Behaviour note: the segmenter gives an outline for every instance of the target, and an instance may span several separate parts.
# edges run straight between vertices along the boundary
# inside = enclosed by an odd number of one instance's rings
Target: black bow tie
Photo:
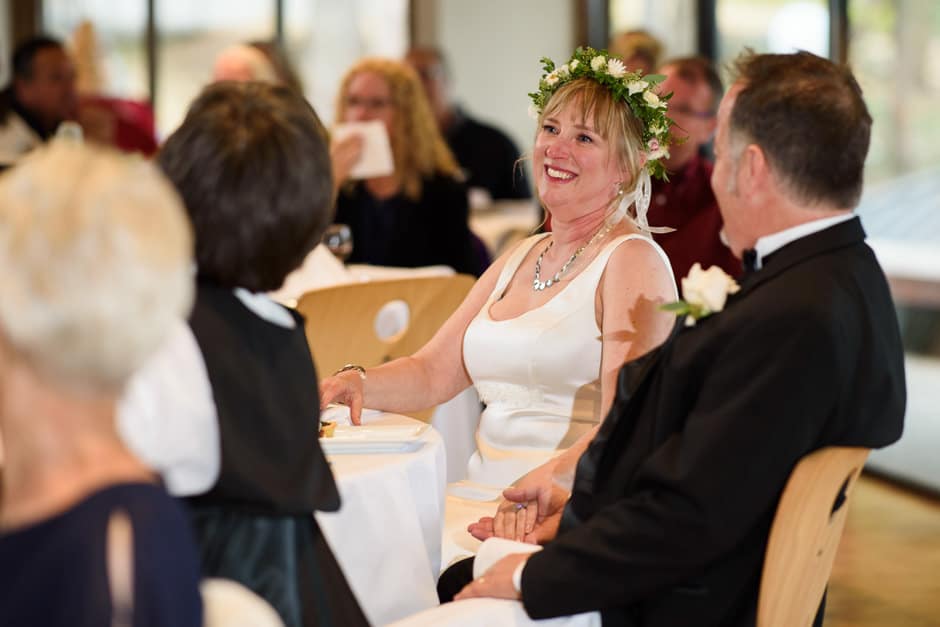
[[[757,270],[758,258],[757,250],[751,248],[743,250],[742,255],[742,264],[745,273],[750,273]]]

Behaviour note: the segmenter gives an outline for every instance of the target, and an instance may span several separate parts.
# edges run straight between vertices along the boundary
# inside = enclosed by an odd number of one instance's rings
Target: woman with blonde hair
[[[496,498],[509,483],[539,484],[570,471],[612,405],[619,367],[665,341],[675,318],[658,307],[677,298],[669,261],[652,239],[645,215],[649,205],[650,176],[664,174],[663,159],[670,139],[666,103],[655,94],[654,85],[602,51],[579,49],[569,62],[557,68],[548,60],[537,92],[531,94],[539,123],[532,152],[534,177],[540,200],[553,218],[553,231],[528,238],[500,257],[483,275],[457,310],[429,342],[414,355],[359,372],[347,370],[321,382],[321,403],[337,401],[349,404],[356,423],[362,406],[406,413],[444,402],[472,384],[486,405],[476,436],[478,448],[468,465],[468,479],[477,485],[460,487],[464,496],[473,492]],[[517,525],[514,510],[503,506],[499,524]],[[519,535],[532,522],[519,517]],[[448,526],[453,528],[457,520],[448,514]]]
[[[187,518],[178,503],[167,495],[156,476],[121,441],[115,423],[115,401],[131,375],[163,341],[176,319],[190,309],[193,295],[191,230],[179,200],[169,184],[149,162],[56,141],[35,151],[0,179],[0,355],[0,426],[5,448],[0,512],[0,625],[95,627],[103,625],[194,627],[202,624],[196,549]]]
[[[474,252],[472,236],[467,224],[468,212],[466,189],[459,180],[460,171],[438,130],[418,76],[404,62],[370,57],[359,62],[348,71],[341,84],[336,109],[336,120],[342,122],[381,121],[388,135],[395,168],[391,174],[355,181],[349,179],[349,172],[362,153],[362,137],[356,136],[334,144],[332,154],[336,184],[339,188],[336,222],[350,225],[354,248],[348,261],[381,265],[412,267],[440,264],[449,265],[459,272],[479,275],[483,269]]]

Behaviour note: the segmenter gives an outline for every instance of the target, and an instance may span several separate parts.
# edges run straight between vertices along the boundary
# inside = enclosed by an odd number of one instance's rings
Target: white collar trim
[[[266,294],[260,293],[253,293],[243,288],[234,288],[234,295],[250,310],[261,318],[273,324],[286,328],[292,329],[296,327],[295,321],[288,311],[282,306],[270,299]]]
[[[853,219],[856,215],[850,211],[849,213],[811,221],[759,238],[754,247],[757,254],[755,265],[755,269],[759,269],[762,265],[762,260],[786,245],[792,242],[840,223]]]

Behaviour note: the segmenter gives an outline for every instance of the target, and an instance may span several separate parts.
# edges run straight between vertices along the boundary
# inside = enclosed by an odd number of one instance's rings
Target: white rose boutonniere
[[[703,270],[698,262],[691,267],[688,276],[682,279],[681,283],[683,300],[662,306],[663,310],[686,316],[686,326],[694,326],[697,320],[723,310],[729,295],[737,293],[740,289],[737,283],[718,266],[712,266],[707,270]]]

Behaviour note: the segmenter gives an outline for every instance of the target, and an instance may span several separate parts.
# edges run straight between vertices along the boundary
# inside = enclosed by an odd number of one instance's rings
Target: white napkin
[[[363,148],[359,159],[349,173],[350,178],[359,179],[390,175],[394,172],[394,161],[387,132],[383,122],[376,120],[364,122],[352,122],[339,124],[334,128],[333,135],[336,141],[342,140],[352,134],[360,134],[363,138]]]

